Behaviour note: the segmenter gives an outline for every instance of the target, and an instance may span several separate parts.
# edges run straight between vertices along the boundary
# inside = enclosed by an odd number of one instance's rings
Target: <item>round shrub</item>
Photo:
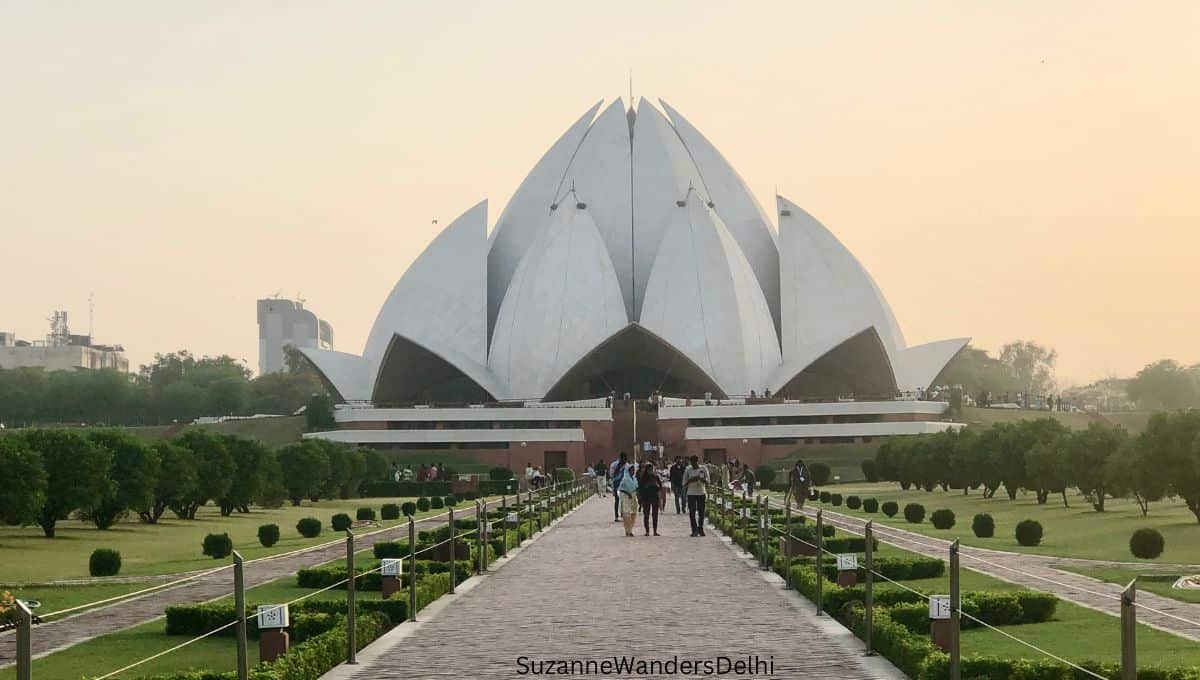
[[[280,537],[280,530],[278,524],[265,524],[258,527],[257,535],[261,545],[265,547],[270,547],[277,543]]]
[[[367,520],[374,521],[376,518],[376,513],[374,509],[370,507],[361,507],[356,509],[356,520]]]
[[[845,500],[845,504],[848,509],[856,510],[862,507],[862,500],[859,496],[853,495],[849,495]]]
[[[416,514],[417,509],[417,505],[413,502],[409,501],[402,504],[401,506],[401,510],[403,514],[410,517]]]
[[[818,493],[820,502],[826,503],[830,502],[831,496],[830,492],[826,491],[822,491]]]
[[[832,538],[835,533],[835,526],[827,524],[822,524],[822,536],[826,538]]]
[[[298,521],[296,527],[298,532],[305,538],[313,538],[321,534],[322,528],[322,524],[317,518],[307,517]]]
[[[1039,545],[1043,536],[1043,527],[1039,522],[1027,519],[1021,521],[1016,525],[1015,534],[1018,543],[1023,546],[1034,546]]]
[[[458,501],[456,497],[452,494],[444,497],[443,502],[446,507],[452,507],[456,506]]]
[[[350,528],[352,521],[349,515],[345,513],[337,513],[331,517],[331,526],[334,531],[344,531]]]
[[[444,506],[444,502],[443,497],[439,496],[435,496],[429,499],[429,504],[432,509],[442,509]]]
[[[430,499],[427,497],[421,496],[423,497],[419,497],[416,503],[417,510],[421,512],[425,512],[429,510],[431,506]]]
[[[554,478],[555,482],[566,482],[574,480],[574,472],[569,468],[562,467],[564,468],[556,468],[554,471]]]
[[[810,476],[812,483],[818,486],[826,484],[830,479],[832,471],[828,464],[820,463],[814,463],[808,466]]]
[[[990,538],[994,536],[995,528],[995,524],[994,520],[990,514],[982,513],[974,515],[972,523],[972,529],[976,537],[983,538]]]
[[[1129,545],[1131,553],[1136,557],[1142,559],[1155,559],[1161,555],[1165,547],[1165,539],[1159,531],[1149,528],[1143,528],[1135,531],[1130,538]]]
[[[931,523],[936,529],[947,530],[951,528],[955,525],[956,521],[954,511],[942,508],[934,511],[930,516]]]
[[[908,503],[904,508],[903,513],[906,520],[910,523],[921,523],[925,516],[926,511],[922,504],[914,503]]]
[[[391,503],[382,505],[380,514],[381,520],[394,520],[399,519],[400,513],[400,508],[397,504]]]
[[[513,471],[506,467],[494,467],[489,470],[489,479],[495,481],[505,481],[513,479],[514,475]]]
[[[91,555],[89,561],[89,574],[94,577],[112,576],[117,574],[121,567],[122,561],[119,551],[105,548],[101,548],[95,550]]]
[[[832,493],[831,496],[831,501],[832,505],[837,506],[841,506],[843,501],[843,496],[839,493]]]
[[[865,480],[872,483],[880,481],[879,480],[876,461],[872,459],[866,459],[861,462],[860,467],[863,473]]]
[[[865,512],[874,514],[879,511],[879,502],[874,498],[867,498],[862,500],[862,505]]]
[[[775,468],[765,464],[757,466],[754,470],[757,482],[761,487],[766,488],[775,480],[777,473]]]
[[[893,517],[899,512],[899,505],[894,501],[886,501],[879,506],[881,510],[888,518]]]
[[[233,544],[231,539],[226,532],[219,534],[209,534],[205,536],[202,546],[202,550],[203,554],[218,559],[226,557],[232,553],[233,549]]]

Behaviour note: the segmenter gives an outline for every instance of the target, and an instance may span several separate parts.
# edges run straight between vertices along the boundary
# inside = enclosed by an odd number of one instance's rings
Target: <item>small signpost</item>
[[[840,587],[849,587],[857,584],[857,578],[858,562],[856,554],[840,554],[836,556],[837,576],[837,582]]]
[[[260,633],[260,660],[267,662],[272,662],[286,654],[289,647],[289,635],[286,629],[290,623],[288,604],[280,605],[259,605],[257,609],[257,622]]]
[[[949,595],[935,595],[930,597],[929,604],[929,617],[931,621],[931,639],[942,651],[950,651],[950,631],[951,603]]]
[[[381,588],[383,599],[387,599],[393,594],[400,591],[402,587],[403,565],[403,560],[398,558],[384,558],[380,560]]]

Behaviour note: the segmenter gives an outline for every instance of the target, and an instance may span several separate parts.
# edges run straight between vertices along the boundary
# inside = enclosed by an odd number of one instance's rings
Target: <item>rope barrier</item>
[[[1101,680],[1109,680],[1106,677],[1050,652],[1022,639],[965,612],[960,610],[960,615],[974,621],[979,624],[1008,638],[1083,673]]]
[[[226,629],[238,623],[236,619],[215,629],[170,648],[116,670],[110,672],[104,675],[94,678],[94,680],[105,680],[124,672],[183,648]]]

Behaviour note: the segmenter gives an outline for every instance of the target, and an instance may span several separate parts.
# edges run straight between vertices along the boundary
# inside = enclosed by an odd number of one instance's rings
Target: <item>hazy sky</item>
[[[87,295],[95,292],[97,340],[123,343],[135,365],[174,348],[257,360],[256,297],[299,294],[334,326],[337,349],[357,353],[389,288],[442,225],[486,196],[492,224],[519,181],[563,130],[596,100],[626,95],[631,66],[635,96],[666,99],[720,147],[771,213],[775,187],[818,217],[862,260],[887,296],[910,343],[961,335],[992,351],[1011,338],[1033,338],[1060,350],[1059,378],[1073,383],[1132,372],[1158,357],[1200,362],[1200,316],[1196,304],[1200,212],[1200,2],[619,2],[315,2],[309,3],[1,2],[0,19],[0,328],[30,339],[43,337],[51,309],[69,309],[75,332],[87,332]]]

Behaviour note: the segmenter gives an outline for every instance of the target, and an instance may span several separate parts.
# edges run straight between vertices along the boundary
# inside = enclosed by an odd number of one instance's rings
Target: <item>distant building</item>
[[[274,298],[257,300],[257,314],[259,333],[259,375],[285,370],[286,364],[283,349],[287,344],[298,348],[311,348],[328,350],[333,348],[333,333],[331,325],[303,307],[303,302]]]
[[[44,369],[50,371],[85,369],[93,370],[110,369],[127,373],[130,365],[121,345],[107,345],[95,344],[91,336],[70,334],[67,324],[67,312],[57,310],[52,317],[51,331],[44,341],[27,341],[18,339],[13,332],[0,332],[0,368],[7,369],[27,367]]]

